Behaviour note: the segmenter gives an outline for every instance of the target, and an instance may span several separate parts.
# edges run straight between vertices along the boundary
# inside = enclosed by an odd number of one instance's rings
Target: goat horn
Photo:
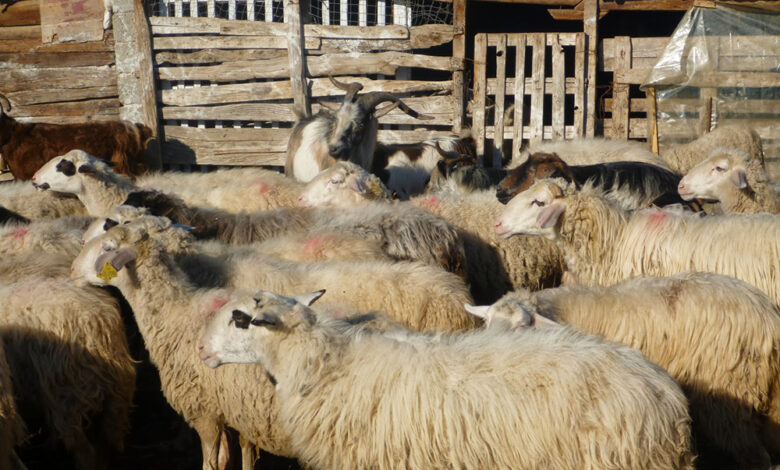
[[[341,82],[337,80],[331,76],[328,76],[333,85],[342,90],[346,91],[344,102],[350,102],[354,101],[356,95],[359,91],[363,89],[363,85],[357,82],[347,83]]]
[[[10,102],[5,95],[1,94],[0,95],[0,115],[6,113],[6,114],[10,111],[12,107]]]
[[[409,107],[399,98],[387,92],[370,92],[362,95],[359,99],[364,106],[373,109],[382,102],[391,101],[407,114],[417,119],[424,120],[429,120],[434,119],[434,117],[419,113]]]

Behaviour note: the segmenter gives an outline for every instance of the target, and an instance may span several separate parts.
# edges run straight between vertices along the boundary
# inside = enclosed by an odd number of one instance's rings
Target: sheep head
[[[727,200],[740,191],[749,190],[749,185],[747,179],[747,166],[751,158],[747,153],[734,149],[720,147],[713,150],[709,157],[692,168],[680,181],[678,188],[678,192],[683,199],[690,200],[699,198],[714,201],[722,201]]]
[[[497,235],[503,238],[508,238],[516,234],[540,235],[553,240],[557,235],[556,228],[560,219],[566,208],[563,189],[559,184],[566,184],[562,181],[541,180],[535,183],[527,190],[514,197],[508,204],[494,225],[495,230]]]
[[[82,245],[93,239],[105,233],[114,226],[127,224],[137,219],[146,214],[145,208],[139,208],[127,205],[119,205],[114,207],[107,213],[105,217],[97,217],[87,228],[82,237]]]
[[[488,328],[498,328],[504,330],[514,330],[533,327],[544,327],[559,324],[539,314],[537,306],[530,299],[530,292],[522,290],[506,295],[490,306],[473,306],[465,303],[465,308],[469,313],[482,319]]]
[[[113,172],[108,163],[103,160],[95,158],[82,150],[72,150],[64,155],[56,157],[44,164],[32,177],[32,185],[41,190],[50,189],[54,191],[73,194],[81,194],[84,188],[82,178]]]
[[[316,316],[309,306],[326,292],[323,290],[294,297],[287,297],[265,291],[257,291],[252,295],[239,298],[229,302],[211,315],[198,346],[200,358],[210,367],[215,368],[224,363],[259,363],[264,365],[269,372],[273,375],[276,353],[273,345],[279,338],[289,334],[293,329],[311,327],[316,321]]]
[[[338,207],[351,207],[365,200],[381,198],[382,199],[390,199],[391,195],[378,178],[356,164],[349,162],[340,162],[321,172],[307,184],[298,199],[299,205],[303,207],[325,206]]]
[[[499,183],[496,194],[497,199],[503,204],[507,204],[513,197],[529,188],[537,180],[548,178],[563,178],[569,182],[574,182],[573,174],[567,164],[555,153],[548,153],[539,152],[529,155],[528,159],[520,165],[509,172],[505,178]]]
[[[120,225],[112,228],[102,235],[87,242],[73,262],[71,268],[71,278],[79,284],[104,285],[119,285],[128,279],[128,269],[138,259],[138,254],[146,251],[149,237],[145,230],[124,225]]]

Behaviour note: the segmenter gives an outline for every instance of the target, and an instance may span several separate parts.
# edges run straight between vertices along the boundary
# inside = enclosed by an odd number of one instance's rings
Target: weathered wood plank
[[[480,164],[484,164],[485,138],[486,138],[485,131],[486,77],[487,43],[487,35],[483,33],[476,35],[474,49],[474,87],[473,91],[474,97],[474,105],[472,109],[473,117],[472,127],[476,144],[476,151]]]
[[[453,0],[453,26],[458,31],[452,40],[452,56],[454,60],[458,61],[461,65],[458,69],[453,71],[452,82],[452,94],[455,102],[454,129],[458,133],[466,124],[466,89],[467,85],[465,79],[466,37],[465,33],[467,0]]]
[[[658,132],[657,109],[657,105],[655,87],[650,86],[648,90],[646,99],[648,110],[647,121],[648,133],[651,151],[657,155],[659,154],[659,137]]]
[[[0,15],[0,27],[34,25],[40,25],[41,21],[40,16],[39,0],[23,0],[0,8],[0,11],[4,11]],[[6,6],[8,10],[3,10]]]
[[[691,86],[706,87],[775,87],[780,86],[780,73],[772,72],[709,72],[709,71],[693,78],[689,83]],[[623,74],[615,72],[617,77],[622,80],[635,80],[639,77],[632,75],[633,70]],[[626,81],[623,83],[635,83],[632,81]]]
[[[494,152],[491,166],[495,168],[502,168],[502,159],[501,150],[503,146],[505,99],[506,86],[499,86],[495,97],[494,120],[494,124],[497,129],[496,135],[494,139]],[[506,69],[507,35],[501,33],[498,38],[496,49],[496,70],[497,76],[496,80],[498,84],[504,83],[506,79]]]
[[[155,53],[155,63],[159,65],[163,64],[180,65],[191,65],[206,64],[227,63],[235,61],[259,61],[273,59],[287,58],[287,51],[279,49],[234,50],[214,49],[205,49],[191,52],[168,51],[158,52]]]
[[[512,131],[512,160],[519,158],[520,150],[522,146],[525,93],[525,87],[526,83],[525,76],[526,50],[526,35],[515,35],[513,40],[516,51],[516,57],[515,76],[513,89],[513,93],[515,101],[514,116],[514,123]]]
[[[616,39],[616,71],[615,75],[616,79],[613,83],[612,134],[613,138],[620,139],[627,139],[629,135],[629,85],[621,82],[617,79],[621,70],[627,70],[631,69],[631,43],[629,37],[623,36]]]
[[[530,143],[535,143],[543,139],[543,118],[545,85],[544,68],[546,49],[545,45],[546,43],[545,35],[532,35],[529,41],[532,47],[532,79],[531,88],[530,125],[531,131],[529,137]]]
[[[556,33],[556,35],[541,33],[511,33],[507,35],[510,41],[515,34],[524,34],[530,37],[536,34],[544,36],[545,40],[545,45],[552,46],[555,41],[562,46],[574,46],[576,43],[576,38],[579,33]],[[488,35],[488,47],[493,47],[498,46],[499,36],[495,34]],[[557,41],[553,38],[558,37]]]
[[[584,113],[586,96],[585,79],[586,78],[585,65],[587,50],[585,46],[586,40],[584,33],[577,36],[575,48],[575,66],[574,64],[575,74],[574,109],[573,120],[574,131],[577,136],[584,136],[585,117]]]
[[[553,133],[552,126],[543,126],[541,133],[543,140],[551,140],[553,137]],[[570,139],[576,137],[573,126],[565,126],[564,133],[564,139]],[[531,134],[535,132],[530,126],[523,126],[523,139],[530,139]],[[486,126],[486,134],[487,138],[495,139],[495,126]],[[511,137],[514,133],[513,129],[505,128],[504,131],[504,138],[507,139]]]
[[[183,106],[230,103],[250,101],[266,100],[293,99],[292,90],[288,81],[272,81],[235,84],[228,84],[198,88],[161,90],[161,102],[165,105]],[[367,77],[342,77],[346,82],[358,82],[364,85],[363,92],[384,91],[398,95],[402,95],[414,92],[429,92],[444,91],[450,89],[452,85],[452,81],[409,81],[387,80],[372,80]],[[310,80],[312,97],[343,96],[344,92],[331,84],[329,79],[318,78]]]
[[[447,25],[421,25],[409,27],[410,35],[409,39],[389,39],[381,40],[355,39],[347,40],[332,38],[324,38],[318,51],[307,51],[311,53],[316,52],[324,53],[341,52],[401,51],[415,49],[425,49],[449,43],[458,35],[463,33],[466,28]]]
[[[10,114],[21,117],[64,116],[80,117],[85,121],[87,116],[103,114],[117,114],[120,106],[118,98],[108,98],[106,99],[100,99],[83,101],[37,104],[26,106],[15,106]]]
[[[182,107],[170,106],[162,108],[163,120],[230,120],[253,121],[286,122],[295,122],[295,116],[289,103],[240,103],[217,106],[186,106]],[[434,116],[432,121],[422,121],[415,119],[396,109],[381,118],[380,122],[384,124],[443,125],[452,125],[452,99],[449,95],[423,98],[408,98],[403,101],[418,112]],[[313,112],[318,111],[319,107],[315,105]]]
[[[586,36],[587,55],[586,66],[586,75],[585,84],[586,90],[585,107],[584,111],[585,115],[585,135],[588,137],[594,137],[595,133],[596,111],[596,97],[597,75],[598,58],[597,54],[598,48],[598,29],[599,7],[599,0],[584,0],[584,20],[583,29]]]
[[[26,26],[16,26],[0,27],[0,40],[13,40],[36,39],[41,39],[41,25],[28,25]]]
[[[353,74],[381,74],[392,75],[400,67],[407,67],[451,71],[457,68],[452,58],[395,52],[384,52],[372,54],[336,54],[320,57],[308,57],[307,62],[310,77]],[[218,65],[187,67],[158,67],[159,77],[166,80],[209,80],[217,82],[246,80],[257,78],[289,78],[289,64],[286,58],[261,61],[240,61]]]
[[[552,118],[553,140],[558,140],[563,139],[564,135],[565,92],[565,81],[564,58],[563,46],[558,40],[558,34],[553,34],[551,50],[552,58],[552,76],[553,82],[551,91],[552,97]]]
[[[24,106],[36,104],[83,100],[103,98],[118,98],[118,89],[116,84],[102,86],[64,89],[50,88],[31,90],[26,90],[6,93],[6,95],[16,106]]]
[[[20,52],[83,52],[106,51],[113,51],[114,46],[113,35],[113,31],[107,31],[105,41],[99,41],[80,43],[71,42],[59,43],[42,44],[41,38],[21,40],[8,40],[0,41],[0,52],[9,52],[13,53]]]
[[[576,94],[576,77],[566,77],[564,81],[565,90],[565,94]],[[493,95],[496,93],[498,88],[496,79],[492,78],[487,78],[487,95]],[[534,84],[532,77],[524,77],[525,83],[524,85],[526,97],[531,95],[531,89]],[[515,80],[512,76],[506,79],[506,86],[505,84],[506,93],[512,93],[515,86]],[[544,86],[547,94],[551,94],[551,88],[553,84],[553,77],[544,77]]]
[[[14,118],[20,122],[30,123],[43,122],[50,123],[67,124],[89,122],[99,122],[110,121],[119,119],[119,108],[113,110],[109,109],[105,110],[105,114],[80,115],[70,116],[55,115],[33,116],[17,116]]]
[[[110,52],[24,52],[14,53],[2,52],[0,55],[0,68],[41,67],[45,68],[58,67],[73,67],[110,65],[114,63],[114,54]]]
[[[201,49],[286,49],[287,45],[286,36],[280,36],[175,36],[155,37],[154,42],[155,51],[170,49],[184,50]],[[318,49],[322,41],[318,38],[306,38],[306,48]]]
[[[288,51],[291,76],[290,79],[291,89],[294,96],[294,113],[300,118],[311,116],[311,106],[308,93],[306,79],[306,59],[303,52],[305,39],[303,26],[300,20],[300,16],[301,12],[299,0],[284,0],[284,17],[287,24],[287,33]]]
[[[53,68],[0,70],[0,81],[4,92],[10,92],[42,88],[80,88],[102,86],[107,86],[116,83],[116,69],[112,66]]]

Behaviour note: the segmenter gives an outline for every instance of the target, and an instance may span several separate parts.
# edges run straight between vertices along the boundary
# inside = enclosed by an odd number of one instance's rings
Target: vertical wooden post
[[[299,0],[284,0],[284,19],[288,26],[288,49],[291,77],[291,85],[294,97],[294,112],[298,118],[306,117],[311,115],[311,106],[308,94],[305,73],[305,57],[304,52],[305,48],[303,23],[301,21],[301,12]]]
[[[659,153],[658,125],[657,120],[657,103],[655,86],[650,86],[647,91],[648,109],[648,116],[650,124],[650,129],[651,149],[657,156]]]
[[[154,138],[148,143],[147,154],[147,162],[150,169],[157,170],[162,169],[161,148],[163,132],[158,118],[150,32],[142,0],[113,0],[113,19],[115,42],[115,55],[117,71],[117,82],[121,106],[120,115],[122,119],[145,124],[152,129]]]
[[[544,114],[545,74],[546,33],[536,33],[530,35],[532,50],[532,79],[531,96],[530,119],[529,123],[530,131],[529,141],[533,144],[543,140],[544,136],[544,124],[543,120]]]
[[[459,132],[466,126],[467,86],[464,79],[465,71],[466,43],[466,14],[467,0],[453,0],[453,25],[456,32],[453,41],[453,59],[458,65],[458,69],[453,72],[452,81],[453,84],[452,93],[455,109],[454,122],[454,131]]]
[[[599,4],[599,0],[584,0],[584,29],[587,39],[587,66],[586,87],[587,93],[585,111],[585,136],[590,137],[595,136],[596,91],[598,33]]]
[[[494,113],[494,146],[492,164],[494,168],[502,168],[502,153],[504,138],[504,126],[506,75],[507,34],[499,34],[496,52],[496,89]]]
[[[631,38],[627,36],[615,37],[615,67],[613,83],[612,118],[612,131],[611,138],[616,139],[628,140],[630,133],[630,122],[629,118],[630,102],[629,85],[625,83],[619,83],[620,76],[631,70],[632,65],[631,61],[632,51]]]
[[[574,120],[573,124],[575,137],[580,137],[584,136],[585,106],[586,97],[585,76],[586,72],[585,67],[586,58],[585,33],[578,33],[575,42],[575,81],[574,104]]]
[[[552,140],[561,140],[565,138],[565,81],[564,54],[563,47],[560,42],[560,36],[554,33],[551,38],[552,70],[552,118],[551,122],[552,128]]]
[[[514,104],[515,108],[512,150],[512,161],[516,161],[519,157],[523,138],[523,129],[525,94],[525,74],[526,52],[526,43],[527,39],[525,34],[518,34],[515,42],[516,52],[516,59],[514,89]]]
[[[473,132],[476,143],[476,149],[479,166],[484,166],[485,134],[485,115],[486,93],[486,67],[487,45],[487,36],[484,32],[475,36],[474,57],[474,96],[472,109],[473,115]]]

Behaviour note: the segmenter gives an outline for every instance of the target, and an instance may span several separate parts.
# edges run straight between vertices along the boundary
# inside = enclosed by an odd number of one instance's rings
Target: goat
[[[642,162],[611,162],[579,166],[566,164],[557,154],[538,152],[530,155],[526,161],[510,171],[500,183],[495,196],[504,204],[521,192],[526,190],[537,180],[548,178],[562,178],[580,187],[588,181],[595,187],[604,190],[608,198],[613,200],[626,210],[631,210],[647,206],[652,203],[663,206],[676,203],[688,205],[676,192],[681,177],[673,172],[654,165]]]
[[[145,162],[146,144],[152,136],[152,129],[142,124],[136,124],[126,121],[89,122],[74,124],[34,123],[22,123],[7,115],[11,108],[10,101],[0,93],[0,153],[14,177],[20,180],[29,180],[38,169],[48,161],[73,149],[81,149],[113,164],[117,172],[133,175],[141,174],[148,168]]]
[[[436,148],[441,157],[431,173],[426,192],[438,192],[446,189],[456,192],[467,193],[495,188],[501,180],[505,178],[508,172],[502,168],[485,168],[479,166],[475,152],[466,151],[462,148],[456,149],[457,155],[447,154],[437,144]]]
[[[331,77],[331,82],[346,93],[341,105],[333,112],[323,110],[313,116],[303,118],[294,127],[289,142],[285,167],[285,174],[303,182],[308,182],[321,171],[330,166],[337,160],[346,160],[357,164],[370,171],[373,166],[373,160],[378,124],[377,119],[397,107],[412,117],[419,119],[432,119],[433,117],[420,114],[407,106],[402,100],[387,92],[372,92],[357,96],[363,86],[359,83],[343,83]],[[393,103],[379,109],[375,108],[380,104],[389,101]]]

